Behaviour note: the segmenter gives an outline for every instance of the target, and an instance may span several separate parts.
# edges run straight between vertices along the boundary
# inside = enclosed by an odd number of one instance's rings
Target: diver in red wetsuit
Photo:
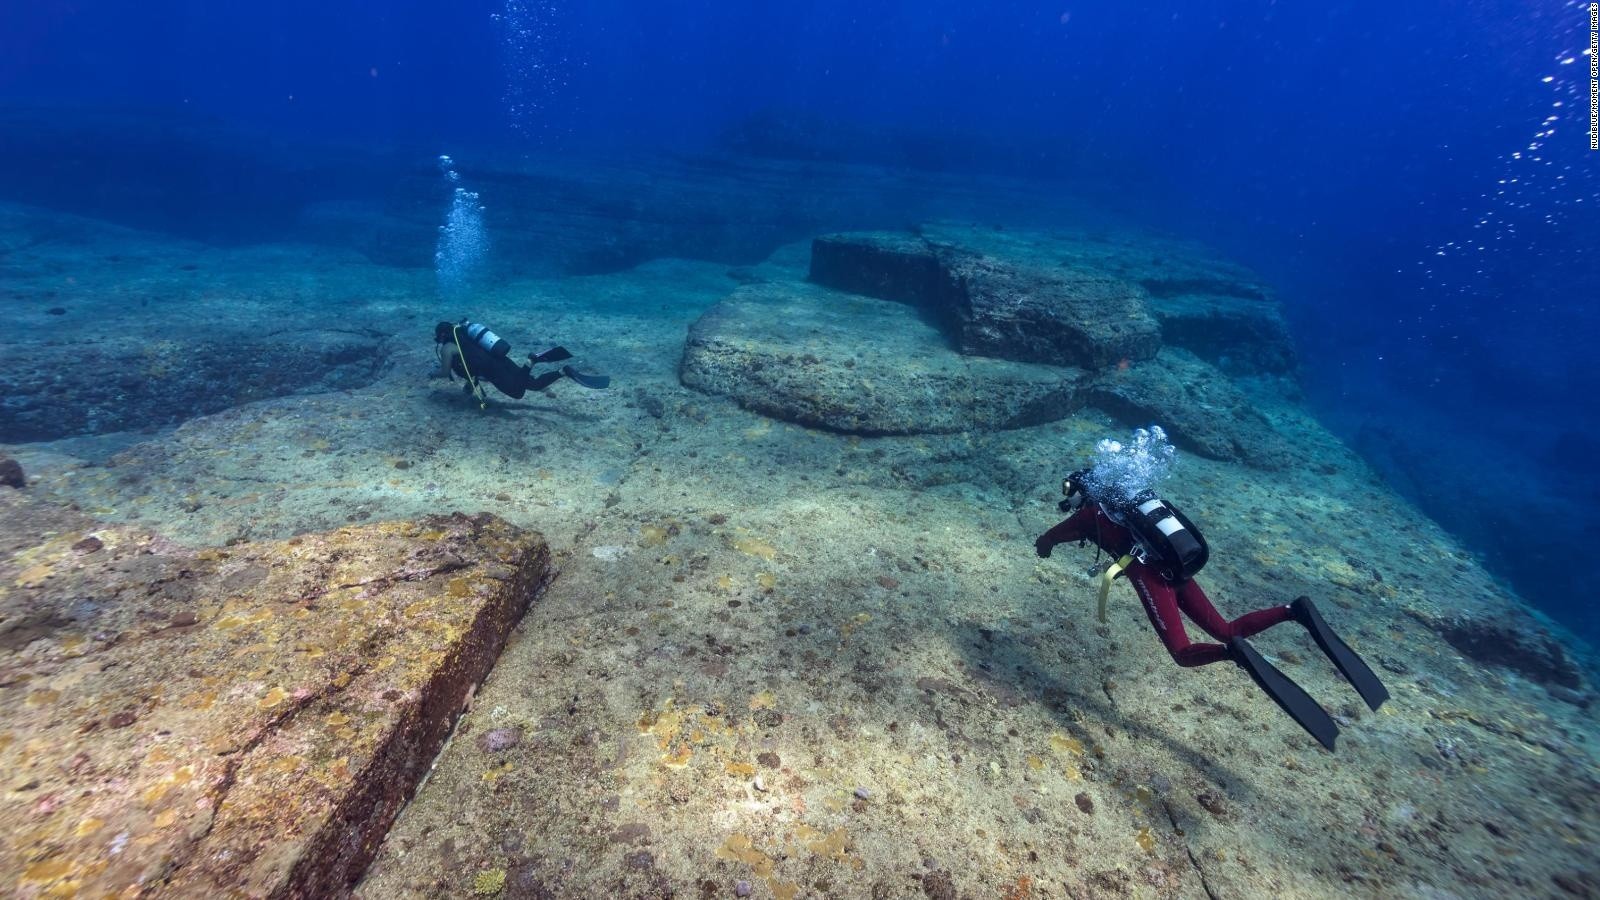
[[[1119,570],[1132,583],[1157,634],[1177,664],[1188,668],[1230,659],[1244,668],[1264,691],[1324,746],[1332,750],[1339,730],[1331,718],[1306,692],[1267,662],[1245,639],[1291,619],[1305,626],[1318,645],[1374,711],[1389,695],[1372,670],[1325,624],[1309,597],[1299,597],[1292,604],[1263,608],[1231,620],[1220,615],[1193,576],[1209,558],[1209,548],[1193,524],[1179,511],[1147,489],[1129,498],[1104,489],[1108,497],[1091,497],[1096,480],[1088,469],[1074,472],[1062,485],[1066,498],[1058,507],[1073,514],[1035,540],[1036,554],[1045,559],[1059,543],[1092,541],[1118,561],[1106,573],[1101,599]],[[1194,643],[1188,636],[1180,614],[1186,614],[1218,643]]]
[[[1164,577],[1156,567],[1135,557],[1121,572],[1133,585],[1157,634],[1177,664],[1185,667],[1200,666],[1231,658],[1225,643],[1237,638],[1247,638],[1273,626],[1294,619],[1294,611],[1287,605],[1268,607],[1231,620],[1222,617],[1193,577],[1174,582]],[[1115,559],[1129,556],[1135,548],[1131,531],[1108,516],[1098,503],[1089,502],[1034,541],[1038,556],[1049,557],[1054,546],[1067,542],[1091,540]],[[1209,635],[1222,643],[1195,643],[1190,640],[1179,613],[1186,614]]]

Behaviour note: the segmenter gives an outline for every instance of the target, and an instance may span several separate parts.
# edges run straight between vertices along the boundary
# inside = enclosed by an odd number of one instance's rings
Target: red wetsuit
[[[1187,667],[1204,665],[1228,658],[1228,649],[1220,643],[1191,643],[1180,617],[1180,609],[1213,638],[1225,642],[1237,637],[1249,637],[1293,617],[1289,606],[1276,606],[1252,612],[1231,621],[1226,619],[1217,611],[1198,584],[1192,578],[1176,583],[1168,581],[1154,568],[1134,559],[1124,571],[1142,600],[1145,611],[1163,643],[1178,665]],[[1130,532],[1107,516],[1097,504],[1089,503],[1037,539],[1036,546],[1042,556],[1056,545],[1072,541],[1091,540],[1115,558],[1129,554],[1134,544]]]

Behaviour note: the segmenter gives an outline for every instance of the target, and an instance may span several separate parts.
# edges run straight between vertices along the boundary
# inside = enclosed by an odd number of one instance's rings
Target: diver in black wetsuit
[[[526,392],[543,390],[562,378],[567,378],[584,387],[595,389],[608,388],[610,380],[608,376],[581,373],[569,366],[535,375],[530,371],[534,364],[559,362],[572,358],[572,354],[560,346],[529,357],[529,363],[518,367],[510,358],[508,343],[483,325],[464,320],[458,324],[439,322],[435,330],[436,352],[440,362],[440,374],[451,376],[459,375],[466,381],[465,390],[475,396],[481,408],[486,408],[487,402],[481,383],[487,382],[514,399],[521,399]]]

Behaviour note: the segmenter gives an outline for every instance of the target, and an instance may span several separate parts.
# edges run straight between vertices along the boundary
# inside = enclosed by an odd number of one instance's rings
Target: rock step
[[[1081,406],[1084,371],[962,355],[915,308],[799,282],[767,282],[743,286],[705,313],[690,329],[680,370],[682,383],[695,390],[731,398],[752,411],[811,427],[858,435],[895,435],[1017,428],[1064,418]]]
[[[1276,300],[1254,274],[1188,243],[1142,235],[1002,230],[936,223],[913,232],[855,232],[827,235],[814,240],[810,277],[816,283],[846,291],[916,305],[929,311],[963,352],[1092,369],[1151,358],[1163,343],[1181,346],[1233,374],[1291,373],[1296,365],[1292,343]]]
[[[0,878],[24,895],[325,896],[343,893],[363,872],[392,821],[441,747],[466,699],[494,662],[507,636],[551,576],[544,540],[489,516],[453,516],[349,528],[277,542],[192,551],[132,528],[107,526],[8,490],[0,503],[0,701],[8,712],[0,731],[0,764],[9,788],[0,798]]]
[[[1281,469],[1293,464],[1297,458],[1287,440],[1251,404],[1221,371],[1181,348],[1164,348],[1155,360],[1102,373],[1089,388],[1087,402],[1132,427],[1144,427],[1154,423],[1165,428],[1176,445],[1191,452],[1214,459],[1241,462],[1258,468]]]

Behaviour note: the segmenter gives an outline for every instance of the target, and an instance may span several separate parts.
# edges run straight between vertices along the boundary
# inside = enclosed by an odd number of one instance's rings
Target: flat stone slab
[[[1081,406],[1082,370],[965,356],[952,349],[939,330],[910,307],[796,282],[746,284],[709,310],[690,329],[679,376],[685,386],[729,398],[762,414],[816,428],[861,435],[899,435],[1016,428],[1062,419]]]
[[[1154,360],[1101,374],[1089,391],[1089,403],[1135,428],[1159,423],[1179,447],[1209,458],[1244,463],[1261,468],[1276,469],[1290,465],[1295,459],[1288,442],[1220,370],[1181,349],[1167,348]]]
[[[0,880],[19,896],[325,896],[342,892],[360,876],[386,830],[442,745],[459,711],[550,574],[544,539],[490,516],[453,516],[349,528],[277,542],[192,551],[132,528],[107,526],[8,489],[0,491],[0,739]]]

